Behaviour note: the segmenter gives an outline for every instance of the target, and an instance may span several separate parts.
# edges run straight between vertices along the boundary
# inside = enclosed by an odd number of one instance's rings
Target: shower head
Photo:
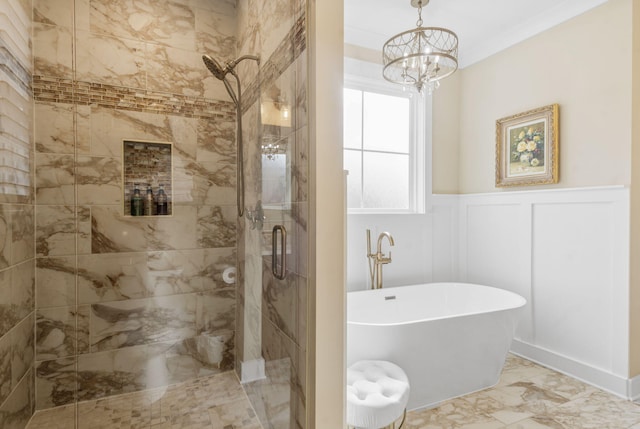
[[[205,65],[208,69],[216,78],[223,81],[225,77],[229,70],[228,68],[224,68],[213,58],[206,54],[202,56],[202,58]]]
[[[244,60],[248,59],[256,61],[259,65],[260,61],[259,56],[249,55],[245,55],[240,57],[235,60],[227,62],[224,67],[216,60],[210,56],[205,54],[202,57],[204,63],[211,73],[219,80],[223,80],[228,73],[231,73],[235,75],[234,70],[238,63]]]

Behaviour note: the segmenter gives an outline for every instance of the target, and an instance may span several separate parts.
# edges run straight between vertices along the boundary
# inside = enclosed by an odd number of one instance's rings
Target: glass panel
[[[365,92],[364,95],[364,114],[363,118],[364,140],[364,150],[376,150],[409,153],[409,134],[410,118],[409,99],[401,97]]]
[[[409,209],[409,183],[408,179],[409,163],[409,155],[387,154],[365,152],[363,160],[364,180],[363,204],[365,208],[375,208],[382,209],[386,208],[403,209]]]
[[[345,148],[361,149],[362,143],[362,91],[344,88],[344,107],[343,144]]]
[[[349,171],[347,178],[347,208],[360,208],[362,205],[362,166],[361,151],[345,150],[344,153],[344,169]]]

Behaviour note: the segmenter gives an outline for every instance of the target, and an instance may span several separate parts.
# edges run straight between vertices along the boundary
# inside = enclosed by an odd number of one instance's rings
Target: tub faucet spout
[[[390,250],[387,257],[382,251],[382,240],[386,237],[390,246],[394,246],[394,240],[391,234],[387,232],[383,232],[378,236],[376,253],[372,253],[371,249],[370,230],[367,230],[367,239],[368,251],[367,255],[369,260],[369,264],[371,279],[371,287],[374,289],[379,289],[383,287],[383,280],[382,269],[383,265],[392,263],[391,252]]]

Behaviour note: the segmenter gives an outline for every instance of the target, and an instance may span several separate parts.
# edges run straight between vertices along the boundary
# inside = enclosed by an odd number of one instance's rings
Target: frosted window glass
[[[344,167],[349,173],[347,177],[347,204],[348,208],[360,208],[362,204],[362,178],[361,151],[345,150],[344,153]]]
[[[349,89],[344,89],[344,122],[343,135],[344,147],[347,148],[361,149],[362,145],[362,91]]]
[[[409,149],[410,104],[407,98],[367,92],[364,92],[364,111],[363,118],[364,140],[364,149],[407,153]]]
[[[363,206],[366,208],[372,208],[383,209],[387,208],[400,209],[409,209],[409,182],[408,178],[409,164],[409,156],[405,155],[364,152],[363,165],[364,173]]]

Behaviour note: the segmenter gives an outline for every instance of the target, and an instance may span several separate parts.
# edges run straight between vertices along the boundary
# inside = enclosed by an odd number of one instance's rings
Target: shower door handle
[[[285,278],[286,274],[286,253],[287,255],[286,246],[286,228],[282,225],[275,225],[272,230],[272,273],[276,278],[281,280]],[[280,250],[280,262],[278,265],[278,250]],[[278,246],[278,235],[280,235],[280,246]],[[277,269],[279,264],[280,270]],[[280,234],[277,234],[279,230]]]

